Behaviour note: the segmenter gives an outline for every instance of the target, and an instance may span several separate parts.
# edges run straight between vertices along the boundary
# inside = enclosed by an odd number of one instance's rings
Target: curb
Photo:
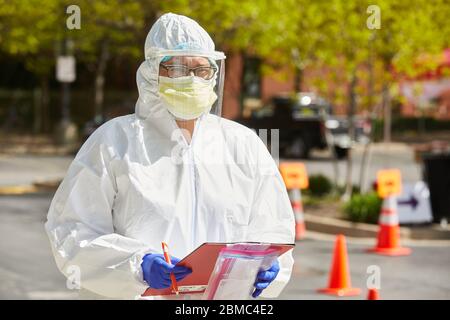
[[[343,234],[346,236],[358,238],[376,238],[378,233],[378,226],[364,223],[358,223],[327,217],[318,216],[304,213],[306,228],[308,230],[328,234],[336,235],[337,234]],[[450,230],[444,230],[437,226],[434,225],[430,227],[420,228],[400,227],[400,236],[405,239],[420,240],[450,240]]]
[[[37,186],[31,185],[18,185],[16,186],[1,186],[0,189],[0,195],[18,195],[34,193],[38,192],[38,188],[35,187]]]
[[[54,144],[11,144],[4,141],[0,141],[0,155],[9,156],[26,155],[49,156],[65,156],[72,155],[78,151],[81,146],[81,144],[77,142],[72,144],[61,146]]]
[[[17,195],[33,194],[43,192],[48,192],[55,191],[58,187],[62,180],[55,180],[53,181],[35,182],[30,185],[24,185],[4,186],[0,186],[0,196]]]

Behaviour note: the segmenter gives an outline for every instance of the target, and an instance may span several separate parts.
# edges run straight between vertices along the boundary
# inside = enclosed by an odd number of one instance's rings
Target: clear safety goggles
[[[224,87],[225,55],[221,52],[208,52],[192,50],[165,50],[155,49],[146,59],[158,65],[158,82],[161,98],[169,108],[169,110],[176,118],[183,119],[187,119],[196,118],[200,110],[206,106],[206,111],[201,113],[210,113],[221,117],[222,112],[223,90]]]
[[[160,68],[162,68],[166,71],[162,74],[171,78],[175,78],[184,77],[192,75],[201,78],[205,80],[209,80],[213,78],[216,73],[218,68],[212,65],[208,62],[204,64],[201,64],[195,67],[190,67],[187,65],[183,64],[182,57],[175,57],[168,60],[172,62],[160,63]]]

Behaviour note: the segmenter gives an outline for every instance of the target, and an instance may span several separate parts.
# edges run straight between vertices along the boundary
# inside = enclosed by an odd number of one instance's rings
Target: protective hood
[[[158,119],[159,123],[162,119],[171,117],[167,110],[162,103],[158,90],[158,83],[159,65],[162,59],[168,55],[174,56],[185,55],[198,55],[210,58],[216,60],[225,59],[225,55],[221,52],[215,51],[215,46],[213,41],[206,31],[195,21],[187,17],[171,13],[168,13],[163,15],[155,22],[147,36],[144,50],[145,56],[145,60],[140,66],[137,72],[137,84],[139,93],[139,97],[136,106],[136,115],[141,119],[153,118]],[[218,103],[221,109],[222,98],[220,94]],[[220,89],[223,90],[222,84]]]

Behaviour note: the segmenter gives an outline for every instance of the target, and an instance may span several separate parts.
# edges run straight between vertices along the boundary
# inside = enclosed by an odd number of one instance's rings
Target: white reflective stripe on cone
[[[289,191],[289,195],[291,202],[301,202],[301,194],[300,189],[292,189],[290,190]]]
[[[292,207],[294,212],[295,218],[296,223],[300,223],[304,222],[303,211],[303,206],[301,197],[301,193],[300,189],[292,189],[290,190],[289,191],[289,195],[291,202]]]
[[[301,211],[300,213],[296,213],[295,215],[295,219],[297,223],[301,222],[305,222],[304,221],[303,213]]]
[[[395,212],[391,214],[381,214],[379,221],[380,225],[396,226],[399,224],[398,216]]]
[[[388,196],[390,197],[386,197],[383,202],[382,209],[383,210],[393,211],[397,211],[397,200],[395,196]]]
[[[395,196],[389,196],[384,199],[381,211],[379,220],[379,224],[381,224],[391,226],[395,226],[399,224],[399,222],[397,212],[397,200]]]

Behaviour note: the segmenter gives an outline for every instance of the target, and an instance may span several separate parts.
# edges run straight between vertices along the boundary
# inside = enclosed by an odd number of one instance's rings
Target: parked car
[[[355,133],[355,138],[351,139],[349,133],[349,122],[347,118],[333,115],[333,108],[331,104],[323,98],[313,93],[299,93],[294,96],[281,95],[273,97],[269,104],[253,112],[250,118],[241,118],[236,120],[252,129],[279,129],[279,137],[280,153],[285,156],[292,157],[307,158],[312,149],[325,149],[330,145],[335,151],[338,158],[345,158],[353,142],[367,143],[369,140],[370,126],[370,122],[362,118],[358,117],[354,117]]]

